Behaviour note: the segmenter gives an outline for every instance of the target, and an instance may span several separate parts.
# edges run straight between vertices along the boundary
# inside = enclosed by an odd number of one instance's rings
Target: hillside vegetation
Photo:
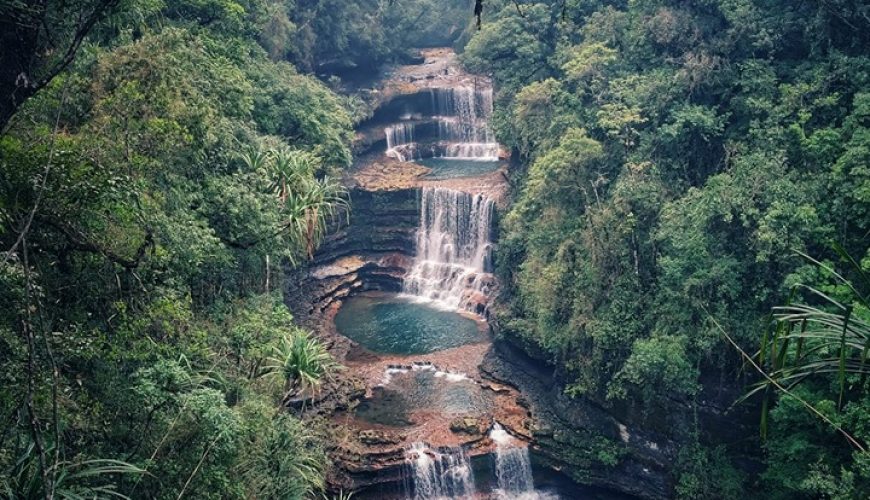
[[[695,2],[653,0],[605,2],[572,0],[547,2],[484,1],[483,27],[466,45],[463,60],[474,71],[493,73],[498,90],[498,138],[519,152],[526,168],[515,175],[516,200],[504,223],[498,262],[508,290],[499,317],[506,334],[539,351],[564,371],[568,394],[610,407],[629,407],[648,415],[672,413],[681,399],[697,409],[703,400],[703,380],[736,385],[743,361],[724,336],[728,335],[750,355],[761,348],[765,331],[773,329],[772,308],[792,300],[840,313],[848,309],[856,329],[856,348],[840,350],[840,343],[807,338],[806,357],[789,349],[784,355],[802,365],[842,356],[855,360],[855,371],[832,369],[782,381],[827,416],[866,444],[870,399],[862,369],[869,315],[866,307],[870,208],[870,57],[870,16],[862,2],[797,2],[718,0]],[[730,466],[730,450],[686,445],[682,454],[678,492],[685,497],[736,498],[751,490],[766,498],[824,497],[859,498],[870,492],[870,458],[790,396],[771,406],[768,438],[764,443],[765,467],[758,484],[749,483]],[[659,429],[694,440],[699,429],[670,429],[659,420]],[[798,253],[815,257],[843,274],[843,281]],[[837,308],[806,287],[821,291],[843,307]],[[749,379],[762,378],[747,364]]]
[[[367,113],[361,100],[338,94],[314,75],[329,57],[334,68],[370,67],[405,58],[419,28],[448,30],[430,17],[440,12],[425,1],[402,7],[372,1],[160,0],[97,0],[82,2],[2,2],[4,69],[21,69],[4,82],[4,132],[0,139],[0,464],[0,496],[15,498],[91,498],[123,495],[134,498],[302,498],[320,494],[328,467],[321,425],[306,424],[278,409],[289,393],[320,382],[333,365],[320,346],[295,326],[280,296],[285,268],[307,261],[346,196],[334,179],[349,163],[352,126]]]

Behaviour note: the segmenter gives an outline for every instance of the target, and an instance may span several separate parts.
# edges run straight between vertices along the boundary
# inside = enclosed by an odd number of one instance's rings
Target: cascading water
[[[414,138],[415,127],[413,123],[400,123],[384,128],[387,145],[387,150],[386,154],[401,161],[409,161],[413,159],[417,156],[417,147]]]
[[[462,448],[456,448],[433,450],[421,442],[415,442],[406,451],[406,461],[409,471],[409,477],[407,497],[417,500],[450,499],[472,499],[475,494],[475,488],[472,469],[467,455]]]
[[[424,187],[421,191],[421,212],[420,223],[417,233],[417,252],[413,266],[404,279],[403,292],[450,309],[463,309],[482,314],[497,282],[492,274],[492,244],[490,240],[494,207],[492,200],[482,195],[435,187]]]
[[[424,148],[416,141],[414,123],[401,122],[384,128],[387,145],[386,155],[402,161],[411,161],[422,157],[423,149],[427,150],[425,155],[447,159],[498,161],[499,148],[489,123],[493,108],[493,91],[488,87],[459,86],[452,88],[430,88],[432,118],[437,126],[438,140]],[[408,115],[409,119],[419,115]]]
[[[496,498],[507,500],[547,500],[559,498],[557,496],[535,490],[529,453],[527,447],[517,445],[512,437],[504,429],[501,425],[495,423],[488,436],[496,443],[495,466],[498,489],[494,491]]]
[[[445,158],[498,161],[499,146],[496,142],[489,124],[493,109],[493,93],[491,88],[457,87],[433,93],[433,107],[438,115],[439,144],[441,145],[441,156]]]

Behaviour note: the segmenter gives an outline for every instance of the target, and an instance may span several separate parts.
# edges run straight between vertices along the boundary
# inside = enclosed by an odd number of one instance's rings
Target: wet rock
[[[467,308],[472,311],[479,315],[484,315],[489,301],[489,297],[483,293],[477,292],[473,292],[467,299]],[[493,285],[491,288],[495,288]]]
[[[351,400],[356,400],[364,398],[368,388],[367,385],[363,379],[356,377],[352,378],[352,384],[350,393],[348,395]]]
[[[287,408],[294,411],[300,411],[306,407],[311,407],[315,401],[311,396],[298,395],[287,398],[284,403]]]
[[[482,382],[481,387],[487,390],[489,390],[497,394],[507,394],[512,390],[508,386],[491,382]],[[518,404],[521,398],[517,398]]]
[[[467,435],[475,437],[483,435],[489,427],[489,422],[484,418],[472,416],[464,416],[453,420],[450,425],[450,430],[455,433],[467,434]]]
[[[363,430],[359,432],[358,438],[361,443],[371,446],[390,445],[395,445],[401,443],[404,439],[402,436],[382,431],[370,429],[371,430]]]

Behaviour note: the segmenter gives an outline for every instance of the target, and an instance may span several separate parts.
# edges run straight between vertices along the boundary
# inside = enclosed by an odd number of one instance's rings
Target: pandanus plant
[[[265,151],[253,150],[239,156],[250,171],[263,171],[270,179],[268,188],[276,194],[280,202],[285,219],[281,227],[289,232],[291,240],[301,243],[308,258],[312,258],[314,251],[321,241],[326,231],[328,221],[333,220],[341,213],[349,214],[348,192],[342,185],[328,177],[318,178],[314,175],[322,168],[322,160],[315,154],[305,151],[286,148]]]
[[[286,336],[274,347],[265,367],[265,373],[277,378],[283,385],[282,405],[287,403],[290,398],[309,390],[314,392],[318,391],[324,379],[329,378],[334,371],[339,370],[340,366],[328,352],[322,343],[315,339],[308,332],[297,330]]]
[[[300,244],[309,259],[313,257],[314,251],[321,241],[326,232],[328,222],[335,219],[341,213],[349,214],[348,192],[342,185],[328,177],[317,178],[316,173],[322,168],[322,160],[316,155],[310,152],[286,148],[263,151],[253,150],[241,154],[240,158],[250,172],[263,172],[269,179],[268,189],[276,194],[280,202],[281,210],[285,217],[280,228],[288,232],[291,240]]]
[[[267,170],[272,157],[272,151],[264,151],[252,148],[246,152],[239,155],[240,158],[250,172],[264,171]]]
[[[34,443],[29,443],[22,450],[14,465],[0,476],[0,497],[16,500],[55,498],[69,500],[103,498],[129,498],[116,489],[115,481],[120,474],[145,474],[144,470],[122,461],[106,459],[96,459],[77,461],[59,461],[43,472],[40,455]],[[41,456],[55,456],[53,447],[48,447]]]
[[[347,191],[343,186],[328,177],[307,180],[299,200],[302,207],[303,237],[306,253],[309,259],[313,258],[314,251],[321,241],[326,232],[327,226],[327,220],[334,220],[339,212],[349,213],[349,205],[347,199]]]
[[[285,204],[290,191],[300,191],[305,189],[305,182],[314,178],[315,173],[321,166],[322,162],[315,154],[305,151],[286,148],[274,150],[269,153],[271,161],[267,163],[272,181],[270,187],[278,196],[282,203]]]
[[[742,399],[763,392],[762,434],[766,434],[768,396],[773,389],[791,395],[791,390],[803,382],[819,376],[835,377],[837,390],[837,409],[842,410],[849,389],[863,387],[870,372],[868,361],[870,354],[870,302],[868,296],[870,281],[864,269],[838,245],[833,249],[851,268],[853,279],[848,279],[831,267],[804,254],[800,254],[830,276],[847,301],[835,299],[817,288],[806,285],[796,285],[792,297],[785,305],[774,308],[772,329],[764,334],[760,348],[752,362],[763,370],[765,379],[754,386]],[[811,411],[837,428],[853,446],[863,450],[863,445],[817,410],[804,402]],[[800,291],[804,292],[805,301],[794,300]]]

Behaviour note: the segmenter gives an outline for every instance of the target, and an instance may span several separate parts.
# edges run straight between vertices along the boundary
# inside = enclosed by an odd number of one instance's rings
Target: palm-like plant
[[[271,160],[268,165],[272,182],[269,188],[276,193],[283,204],[292,190],[299,190],[304,182],[314,177],[315,172],[320,168],[322,161],[314,154],[306,151],[283,148],[271,151],[270,156]]]
[[[286,415],[278,415],[256,438],[256,445],[249,449],[247,459],[242,462],[241,469],[252,497],[282,499],[313,498],[312,492],[323,491],[325,471],[327,464],[326,456],[321,446],[322,437],[303,421]]]
[[[309,259],[313,257],[314,250],[321,242],[327,228],[327,219],[334,219],[340,210],[348,213],[347,191],[343,186],[327,177],[320,179],[313,179],[306,182],[305,187],[300,196],[300,201],[304,208],[303,226],[305,247]]]
[[[265,367],[265,373],[275,377],[283,383],[282,404],[286,404],[289,398],[307,390],[317,391],[320,387],[323,380],[330,377],[332,373],[340,367],[322,344],[305,331],[297,330],[291,334],[282,338],[280,342],[274,347]]]
[[[263,151],[259,149],[250,148],[247,152],[239,154],[239,157],[245,165],[247,170],[251,172],[255,172],[268,169],[268,167],[271,161],[273,153],[272,151]]]
[[[72,500],[86,498],[129,498],[117,490],[112,477],[121,474],[142,474],[146,471],[125,462],[106,459],[94,459],[75,462],[61,461],[50,468],[51,476],[50,484],[46,484],[46,477],[42,474],[36,447],[32,443],[25,448],[12,468],[5,473],[0,485],[0,497],[19,500],[53,497]],[[49,448],[46,452],[49,456],[54,448]]]
[[[846,278],[830,267],[804,254],[800,254],[833,278],[836,284],[850,299],[846,304],[817,289],[806,285],[798,285],[792,295],[803,289],[815,305],[789,300],[786,305],[774,308],[774,327],[771,332],[765,332],[760,349],[752,362],[756,367],[763,368],[764,380],[755,385],[742,399],[773,389],[788,393],[800,383],[817,376],[836,376],[838,391],[838,409],[842,409],[844,400],[851,377],[858,377],[858,387],[863,387],[870,370],[867,360],[870,353],[870,303],[866,292],[870,287],[870,280],[863,268],[838,245],[833,248],[853,269],[854,281]],[[763,402],[762,433],[766,433],[766,417],[768,402],[766,397]],[[852,444],[862,448],[848,433],[838,428]],[[814,408],[805,403],[812,411],[824,419],[829,420]]]
[[[870,324],[867,320],[870,304],[861,289],[833,269],[810,257],[803,256],[833,277],[839,286],[848,291],[853,303],[843,303],[813,287],[801,284],[796,287],[807,292],[809,297],[817,299],[817,305],[789,302],[785,305],[774,308],[775,329],[762,340],[762,347],[757,356],[771,367],[770,376],[788,388],[815,374],[837,374],[840,404],[846,389],[846,374],[857,374],[865,378],[870,372],[867,360],[870,349]],[[847,257],[855,269],[855,274],[866,286],[870,284],[865,273],[855,261]]]
[[[253,150],[240,156],[248,169],[254,171],[265,171],[270,179],[268,188],[278,196],[285,219],[281,227],[288,232],[292,241],[301,243],[306,255],[311,258],[315,249],[320,243],[326,232],[328,220],[335,218],[340,211],[349,213],[348,192],[341,184],[326,177],[318,179],[315,175],[322,165],[322,161],[315,153],[287,148],[264,151]]]
[[[324,500],[350,500],[353,496],[353,492],[345,492],[344,490],[340,490],[338,493],[331,497],[331,498],[324,493],[323,496]]]

